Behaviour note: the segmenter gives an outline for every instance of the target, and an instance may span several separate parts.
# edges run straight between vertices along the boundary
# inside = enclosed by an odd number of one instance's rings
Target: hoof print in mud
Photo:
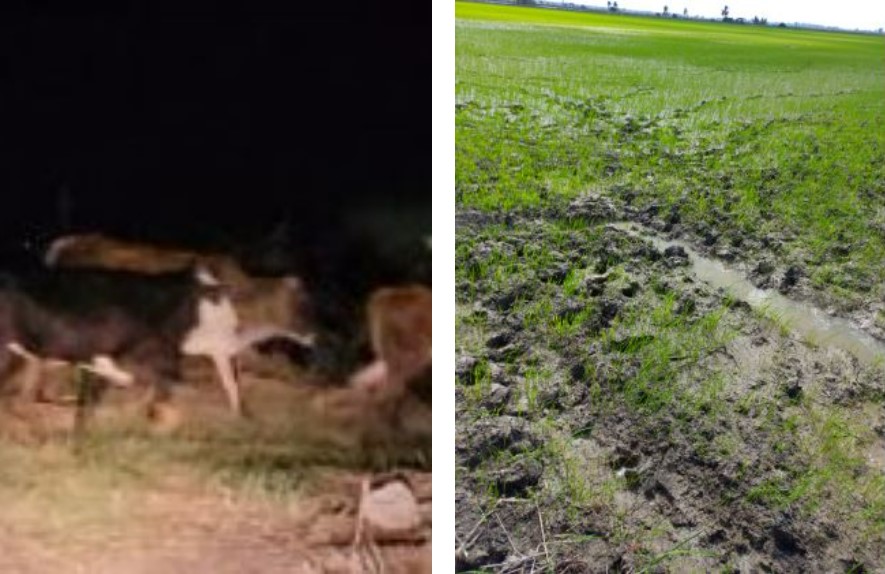
[[[685,249],[678,245],[671,245],[665,249],[663,253],[665,262],[669,268],[689,265],[688,255]]]
[[[612,323],[621,311],[624,303],[616,299],[606,299],[599,302],[596,308],[593,320],[597,329],[602,329],[610,327]]]
[[[802,396],[803,390],[801,385],[797,381],[792,383],[788,384],[784,387],[784,393],[786,397],[792,400],[797,400]]]
[[[779,284],[778,289],[781,293],[789,293],[796,286],[803,275],[802,269],[794,265],[789,267],[788,267],[782,279]]]
[[[796,537],[789,531],[782,527],[777,526],[772,529],[772,538],[777,551],[787,555],[800,554],[805,554],[805,550],[800,544]]]
[[[540,446],[540,440],[531,430],[529,422],[523,419],[511,416],[503,416],[480,420],[474,425],[468,438],[458,445],[458,451],[467,465],[474,467],[495,454],[502,451],[515,455],[533,450]]]
[[[538,484],[543,473],[543,466],[540,461],[532,458],[522,458],[494,473],[493,478],[498,494],[507,497],[518,497],[526,495],[528,490]]]

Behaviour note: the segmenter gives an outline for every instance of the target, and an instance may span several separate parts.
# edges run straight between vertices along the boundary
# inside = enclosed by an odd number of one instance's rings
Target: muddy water
[[[659,250],[675,246],[683,248],[688,255],[692,270],[698,278],[716,288],[722,288],[732,297],[776,317],[790,329],[806,340],[816,345],[841,349],[850,353],[863,363],[875,365],[885,365],[885,343],[871,336],[845,319],[830,316],[812,305],[790,299],[775,291],[756,288],[743,274],[713,259],[704,257],[685,243],[677,240],[666,240],[632,223],[620,222],[610,226],[631,235],[648,240]]]

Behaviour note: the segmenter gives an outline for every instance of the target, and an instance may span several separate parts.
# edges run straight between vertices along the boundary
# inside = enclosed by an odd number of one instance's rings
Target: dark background
[[[195,245],[242,245],[261,238],[285,221],[302,244],[354,234],[352,215],[400,211],[430,230],[429,3],[409,7],[395,2],[251,4],[248,10],[228,10],[210,4],[127,2],[108,12],[52,13],[32,9],[5,14],[0,32],[0,240],[7,247],[72,231],[99,230],[118,235]]]
[[[120,237],[237,253],[259,273],[298,272],[317,297],[319,318],[330,326],[359,319],[366,294],[377,285],[429,279],[429,257],[418,241],[430,231],[430,3],[374,2],[250,3],[248,9],[232,10],[207,3],[118,2],[112,11],[3,9],[0,35],[0,271],[40,255],[50,240],[65,232],[98,231]]]

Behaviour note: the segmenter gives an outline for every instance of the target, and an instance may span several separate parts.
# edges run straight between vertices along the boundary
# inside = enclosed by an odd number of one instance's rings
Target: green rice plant
[[[881,39],[873,35],[796,30],[456,2],[456,202],[463,207],[500,210],[556,204],[589,190],[619,199],[627,189],[635,206],[658,204],[663,213],[677,208],[684,224],[704,224],[760,240],[777,239],[784,257],[812,258],[830,271],[811,271],[812,282],[836,304],[850,306],[885,282],[883,215],[885,211],[885,165],[880,160],[885,144],[885,131],[874,128],[885,120],[885,68],[881,64]]]

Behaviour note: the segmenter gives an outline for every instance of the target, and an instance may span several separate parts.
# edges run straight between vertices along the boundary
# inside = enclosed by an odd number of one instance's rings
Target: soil
[[[419,401],[409,401],[396,422],[374,415],[372,398],[364,393],[245,373],[243,390],[250,417],[238,422],[228,411],[225,396],[205,365],[190,364],[190,383],[177,389],[170,403],[151,422],[145,417],[143,389],[116,390],[105,395],[82,430],[76,430],[72,402],[34,403],[5,395],[0,416],[0,456],[6,471],[0,481],[0,571],[22,573],[61,572],[103,574],[164,572],[265,573],[431,572],[431,474],[429,470],[430,408]],[[419,503],[420,527],[390,539],[370,534],[354,544],[362,481],[377,483],[395,479],[406,482]]]
[[[709,256],[732,261],[759,285],[812,301],[821,300],[808,284],[802,269],[780,263],[774,250],[746,245],[717,252],[718,242],[697,230],[682,230],[669,215],[617,206],[604,198],[589,195],[567,205],[494,213],[461,210],[457,215],[457,276],[456,439],[457,485],[456,570],[465,571],[530,572],[548,567],[555,572],[637,572],[729,571],[740,572],[885,572],[885,508],[859,502],[844,487],[859,484],[884,485],[885,379],[879,366],[865,366],[848,353],[799,340],[782,326],[692,277],[684,250],[658,251],[647,242],[605,225],[631,219],[667,236],[684,238]],[[870,433],[856,443],[865,456],[846,483],[822,477],[814,496],[798,488],[801,477],[818,476],[821,449],[815,450],[816,417],[839,412]],[[705,341],[703,323],[713,315],[721,317],[715,332],[728,335]],[[648,326],[665,306],[673,324]],[[778,498],[766,488],[780,484],[796,498]],[[653,362],[657,349],[674,351],[667,361]],[[661,391],[673,387],[676,399]]]
[[[221,491],[214,492],[179,482],[140,492],[129,511],[99,524],[87,524],[75,531],[60,532],[36,519],[23,521],[19,512],[14,513],[15,521],[6,513],[0,521],[0,568],[3,572],[30,573],[61,572],[99,574],[167,572],[173,574],[191,572],[242,573],[296,573],[353,572],[354,560],[362,560],[366,551],[353,546],[357,490],[343,487],[295,501],[286,506],[251,501]],[[381,542],[376,546],[379,558],[389,572],[413,573],[430,572],[430,491],[428,474],[415,474],[411,478],[422,504],[422,527],[411,540]],[[340,475],[337,482],[355,481],[356,477]]]

